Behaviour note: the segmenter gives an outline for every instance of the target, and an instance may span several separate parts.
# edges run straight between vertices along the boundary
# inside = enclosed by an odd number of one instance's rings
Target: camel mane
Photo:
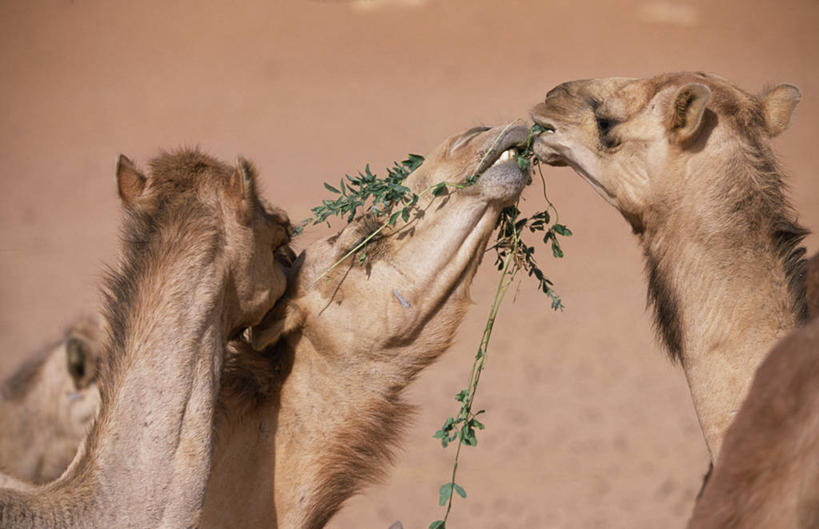
[[[717,79],[695,78],[691,80],[705,83],[713,90],[709,104],[710,119],[725,121],[738,139],[740,147],[732,158],[725,161],[723,168],[732,177],[717,179],[717,186],[711,193],[717,203],[724,204],[722,224],[730,229],[742,228],[751,231],[766,230],[774,254],[778,256],[791,296],[791,308],[800,324],[807,321],[806,283],[807,271],[806,249],[800,244],[809,232],[797,223],[795,210],[786,196],[787,186],[775,155],[768,142],[761,99]],[[677,298],[661,264],[662,256],[652,257],[646,253],[646,271],[648,278],[647,304],[654,310],[656,332],[664,343],[673,362],[681,361],[683,336]],[[671,78],[657,82],[656,91],[676,80]]]
[[[124,370],[115,368],[116,363],[124,361],[126,354],[126,338],[131,332],[131,327],[146,323],[132,320],[131,309],[145,287],[145,277],[156,275],[156,268],[170,249],[188,250],[192,248],[199,252],[198,259],[213,262],[220,253],[224,236],[219,225],[213,221],[214,215],[211,207],[197,200],[195,182],[197,176],[206,174],[227,179],[231,175],[229,167],[195,150],[182,150],[172,153],[163,153],[150,163],[152,171],[148,186],[152,207],[126,208],[121,233],[123,249],[118,270],[107,270],[103,283],[103,317],[107,322],[108,334],[104,347],[107,359],[103,364],[99,379],[101,399],[105,400],[108,393],[104,388],[117,386],[111,378]]]

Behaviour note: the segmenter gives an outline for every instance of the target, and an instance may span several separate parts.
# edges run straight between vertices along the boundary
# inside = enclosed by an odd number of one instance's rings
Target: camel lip
[[[493,138],[488,149],[484,154],[475,174],[480,175],[497,163],[503,154],[513,148],[516,148],[521,151],[525,149],[529,128],[523,125],[509,127],[504,131],[500,137]],[[491,130],[484,134],[488,134],[492,132]],[[514,156],[510,161],[514,162]],[[506,161],[502,163],[510,163]]]
[[[559,148],[561,145],[554,136],[557,133],[553,132],[546,136],[540,135],[535,141],[533,149],[535,155],[538,160],[551,166],[565,166],[571,163],[560,151]]]

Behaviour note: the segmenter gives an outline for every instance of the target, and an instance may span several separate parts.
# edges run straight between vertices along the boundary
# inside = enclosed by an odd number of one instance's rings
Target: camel
[[[72,460],[96,413],[99,397],[95,382],[102,331],[97,320],[93,318],[82,318],[70,327],[61,341],[26,360],[0,387],[0,470],[16,478],[33,483],[47,483],[59,477]]]
[[[760,365],[747,396],[735,420],[728,430],[717,463],[689,522],[688,529],[811,529],[819,527],[819,390],[819,319],[814,318],[807,326],[797,329],[780,342]]]
[[[649,302],[653,309],[656,328],[672,359],[680,362],[687,378],[696,411],[712,460],[717,456],[725,432],[739,408],[758,365],[775,342],[806,320],[804,249],[798,246],[807,232],[796,223],[769,140],[787,129],[801,92],[793,85],[781,84],[755,98],[719,76],[698,73],[674,73],[647,79],[608,78],[564,83],[555,88],[531,111],[534,121],[546,129],[534,145],[539,160],[554,165],[569,165],[622,214],[637,236],[645,255]]]
[[[283,212],[266,208],[255,193],[255,169],[242,158],[234,169],[197,151],[185,150],[156,157],[147,178],[126,156],[120,156],[117,168],[118,191],[126,213],[121,266],[108,277],[103,327],[109,330],[102,349],[105,360],[98,377],[100,404],[96,420],[69,468],[61,477],[47,485],[0,490],[0,526],[16,528],[113,527],[175,528],[196,526],[201,510],[210,469],[213,423],[226,342],[246,328],[259,323],[285,290],[285,272],[273,253],[289,242],[289,224]]]
[[[456,183],[481,172],[476,184],[443,197],[422,196],[415,217],[406,225],[395,228],[367,248],[366,262],[350,259],[321,277],[339,258],[380,225],[365,215],[345,227],[340,233],[310,245],[296,261],[289,275],[287,293],[260,325],[252,328],[248,338],[256,350],[273,344],[265,354],[273,367],[267,379],[262,368],[246,370],[245,394],[223,400],[216,429],[212,471],[200,528],[253,527],[315,529],[322,527],[351,495],[382,475],[413,409],[402,397],[402,390],[448,347],[469,303],[469,287],[502,207],[515,202],[527,179],[512,158],[501,154],[526,141],[528,127],[475,128],[445,141],[404,183],[416,192],[442,181]]]

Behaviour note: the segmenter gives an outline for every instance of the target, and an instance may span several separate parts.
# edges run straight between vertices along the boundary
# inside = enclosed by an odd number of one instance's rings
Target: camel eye
[[[604,117],[596,116],[596,120],[599,132],[601,136],[607,135],[616,123],[614,121]]]
[[[620,142],[611,132],[614,127],[620,123],[616,120],[598,115],[595,116],[601,145],[608,150],[618,146]]]

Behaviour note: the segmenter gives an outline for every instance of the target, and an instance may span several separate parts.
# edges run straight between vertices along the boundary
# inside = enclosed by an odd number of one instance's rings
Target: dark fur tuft
[[[806,250],[800,245],[809,232],[794,220],[796,215],[785,194],[787,188],[775,157],[767,142],[761,134],[749,136],[746,157],[754,169],[758,187],[755,191],[763,202],[763,211],[769,218],[769,230],[771,243],[782,265],[792,299],[791,309],[800,325],[806,322],[808,318],[806,294],[807,263],[805,258]]]
[[[669,284],[656,258],[646,253],[646,271],[648,278],[648,304],[654,309],[655,317],[655,330],[666,346],[672,361],[682,361],[682,343],[683,337],[676,294]]]
[[[346,433],[339,432],[326,449],[323,468],[319,475],[324,477],[310,496],[312,501],[304,529],[320,529],[343,505],[346,500],[360,491],[364,486],[378,481],[384,477],[385,470],[394,459],[394,447],[406,431],[408,422],[414,414],[414,408],[400,398],[401,388],[395,388],[387,394],[373,399],[370,406],[355,410],[355,415],[350,417]]]
[[[790,292],[792,297],[792,309],[797,318],[799,324],[805,323],[808,319],[808,311],[806,281],[808,269],[808,263],[805,257],[806,249],[800,245],[803,239],[809,234],[808,230],[784,218],[778,218],[774,223],[772,230],[772,237],[786,275]]]

